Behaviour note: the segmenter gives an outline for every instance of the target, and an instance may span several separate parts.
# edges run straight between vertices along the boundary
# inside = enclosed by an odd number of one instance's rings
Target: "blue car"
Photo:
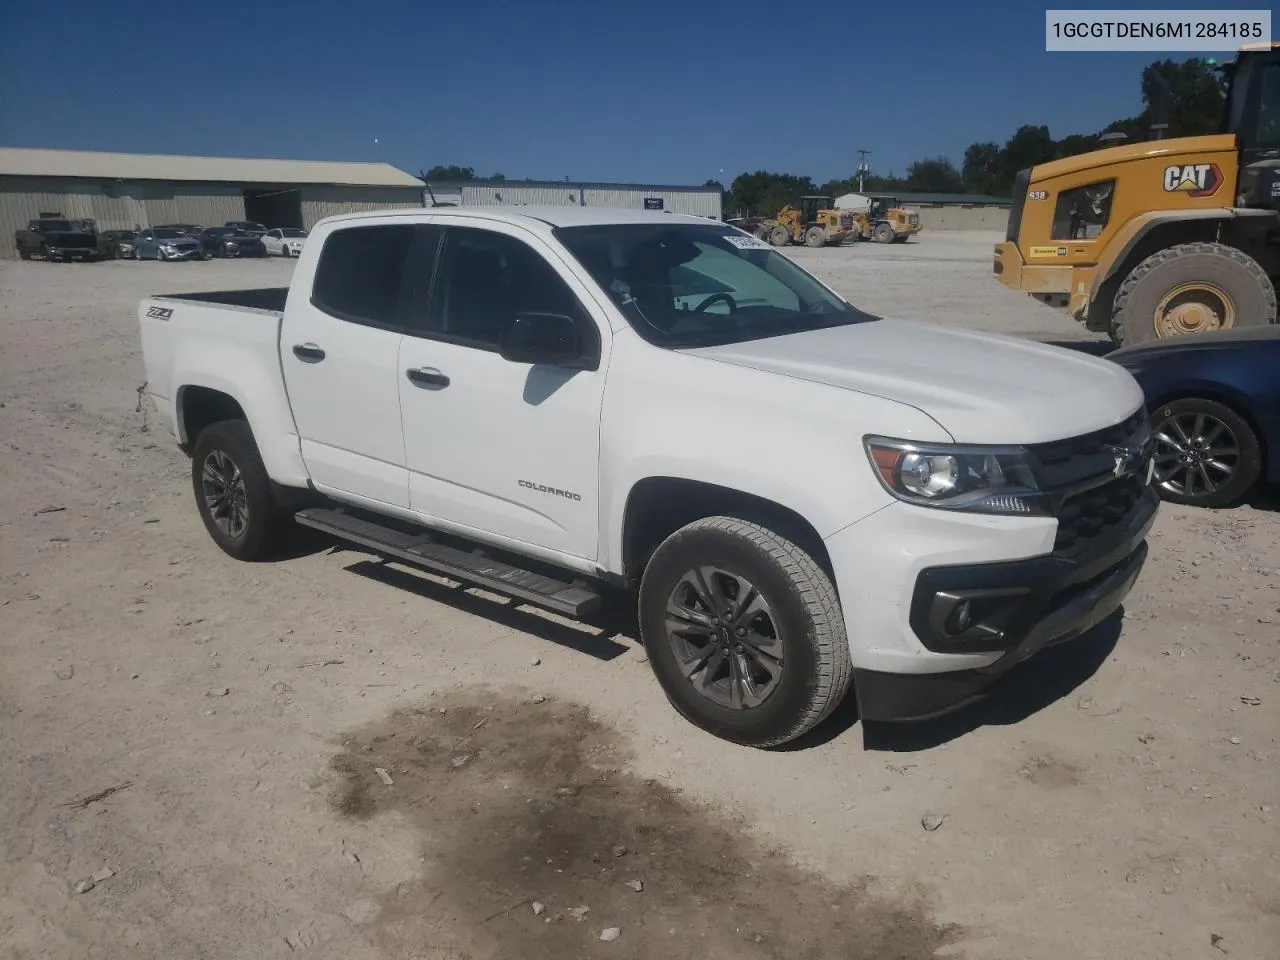
[[[1156,439],[1153,480],[1163,499],[1178,503],[1220,508],[1238,502],[1261,481],[1280,484],[1280,325],[1190,335],[1117,350],[1107,355],[1134,375],[1144,391]]]

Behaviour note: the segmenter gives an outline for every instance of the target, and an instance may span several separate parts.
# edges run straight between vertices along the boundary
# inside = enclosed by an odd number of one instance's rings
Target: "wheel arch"
[[[222,389],[196,384],[187,384],[178,389],[176,399],[176,421],[179,433],[178,440],[184,451],[189,453],[200,433],[211,424],[223,420],[243,420],[248,424],[251,432],[253,428],[243,406],[235,396]]]
[[[1188,243],[1215,242],[1230,246],[1255,259],[1251,240],[1264,234],[1268,217],[1243,216],[1230,208],[1196,210],[1168,210],[1150,211],[1135,218],[1121,230],[1101,254],[1090,291],[1087,327],[1093,330],[1109,330],[1116,296],[1125,280],[1135,268],[1153,254],[1170,247]]]
[[[822,537],[812,523],[798,511],[774,500],[738,489],[704,481],[665,476],[646,476],[632,485],[625,502],[620,543],[623,577],[629,581],[638,580],[652,553],[666,538],[685,525],[710,516],[732,516],[768,527],[805,549],[835,584],[835,576],[831,560]]]

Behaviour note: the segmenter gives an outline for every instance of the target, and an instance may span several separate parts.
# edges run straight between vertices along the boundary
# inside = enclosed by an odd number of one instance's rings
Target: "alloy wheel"
[[[1187,497],[1207,496],[1216,492],[1234,477],[1240,465],[1241,453],[1239,441],[1228,425],[1210,414],[1187,413],[1172,416],[1161,425],[1155,436],[1154,479],[1158,486],[1176,495]]]
[[[739,711],[760,706],[776,689],[783,672],[783,646],[777,620],[767,600],[750,581],[723,568],[706,566],[686,572],[672,591],[667,603],[666,633],[682,675],[700,695],[721,706]]]
[[[240,468],[224,450],[213,448],[206,457],[202,469],[202,491],[206,508],[215,526],[228,537],[236,539],[243,535],[249,524],[249,512],[245,482]]]

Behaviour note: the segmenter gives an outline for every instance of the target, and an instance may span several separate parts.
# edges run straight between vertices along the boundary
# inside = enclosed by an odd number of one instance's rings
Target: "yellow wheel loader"
[[[1117,344],[1132,344],[1216,329],[1261,326],[1277,322],[1276,278],[1280,275],[1280,43],[1241,48],[1235,61],[1222,65],[1229,82],[1221,134],[1154,140],[1103,148],[1022,170],[1015,181],[1006,240],[995,247],[994,273],[1002,283],[1066,310],[1092,330],[1107,332]]]
[[[921,230],[919,213],[911,213],[906,210],[898,197],[887,195],[869,195],[870,205],[866,210],[857,210],[852,215],[854,223],[854,235],[860,239],[886,243],[904,243]]]
[[[802,243],[810,247],[821,247],[842,242],[849,234],[853,226],[851,215],[832,208],[832,197],[806,196],[801,199],[799,208],[788,204],[781,209],[775,217],[760,226],[764,236],[773,246],[784,246],[794,243]]]

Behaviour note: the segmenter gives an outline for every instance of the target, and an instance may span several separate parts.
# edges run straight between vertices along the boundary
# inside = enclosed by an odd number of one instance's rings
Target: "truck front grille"
[[[1086,550],[1090,545],[1113,529],[1124,525],[1141,505],[1147,488],[1144,472],[1139,475],[1129,475],[1067,498],[1061,505],[1058,515],[1058,526],[1054,549],[1055,553],[1071,554]]]
[[[1048,492],[1056,505],[1055,514],[1059,519],[1054,553],[1073,554],[1084,550],[1115,528],[1125,526],[1146,499],[1147,460],[1152,452],[1147,411],[1140,409],[1124,421],[1114,426],[1082,436],[1028,447],[1036,462],[1035,470],[1040,488]],[[1125,459],[1125,451],[1136,451],[1132,459]],[[1117,476],[1120,466],[1130,471]]]

